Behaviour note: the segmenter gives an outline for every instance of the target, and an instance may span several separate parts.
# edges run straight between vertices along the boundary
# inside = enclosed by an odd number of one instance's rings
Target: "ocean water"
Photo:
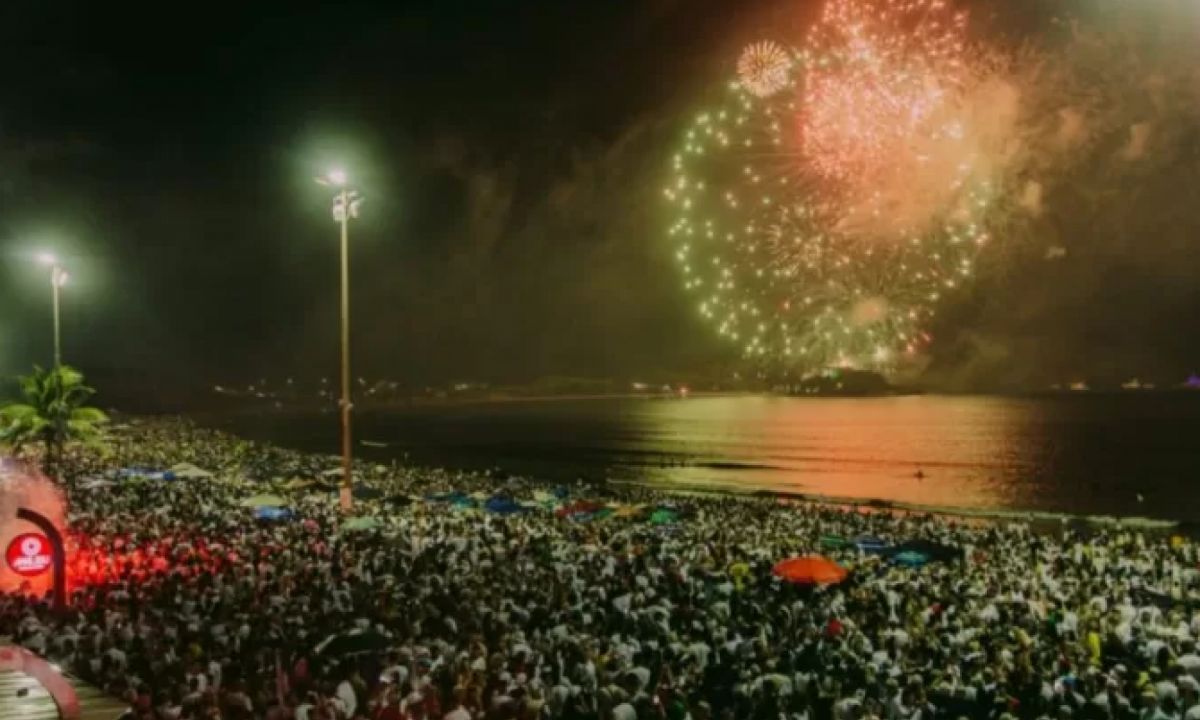
[[[355,418],[356,453],[384,462],[398,458],[412,463],[475,469],[491,468],[558,481],[605,478],[673,486],[775,491],[977,510],[1014,510],[1091,515],[1137,516],[1200,522],[1200,393],[1125,394],[1023,398],[930,396],[848,399],[755,396],[483,403],[364,413]],[[338,452],[337,414],[262,413],[227,415],[214,423],[244,436],[317,452]]]

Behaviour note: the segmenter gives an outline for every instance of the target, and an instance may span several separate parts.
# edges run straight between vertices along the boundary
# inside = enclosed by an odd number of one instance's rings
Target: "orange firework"
[[[826,178],[847,185],[847,191],[858,192],[871,187],[886,168],[910,159],[925,138],[943,136],[952,139],[964,131],[945,110],[955,101],[968,76],[965,15],[952,11],[942,0],[829,0],[818,22],[811,28],[805,47],[808,60],[800,121],[804,154],[808,165]]]

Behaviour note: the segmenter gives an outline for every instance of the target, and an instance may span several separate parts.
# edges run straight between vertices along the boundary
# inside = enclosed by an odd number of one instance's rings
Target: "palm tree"
[[[84,384],[83,374],[71,367],[61,366],[46,370],[36,366],[33,373],[19,378],[22,401],[0,407],[0,444],[10,445],[14,452],[19,452],[29,443],[42,443],[42,470],[53,477],[60,467],[66,442],[74,441],[93,447],[103,446],[103,425],[108,422],[107,416],[97,408],[84,406],[95,390]]]

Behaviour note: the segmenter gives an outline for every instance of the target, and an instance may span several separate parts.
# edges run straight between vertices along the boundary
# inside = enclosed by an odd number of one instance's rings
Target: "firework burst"
[[[792,63],[792,58],[787,50],[774,42],[762,41],[750,45],[744,49],[739,59],[737,69],[739,81],[747,91],[760,98],[769,97],[789,85],[789,74]]]
[[[831,365],[890,370],[917,356],[930,339],[925,329],[942,294],[958,286],[972,273],[974,255],[987,236],[975,220],[988,201],[986,184],[964,192],[959,206],[946,213],[936,228],[884,243],[859,237],[842,227],[839,201],[823,191],[821,182],[799,169],[785,149],[795,141],[788,124],[778,121],[791,113],[787,100],[760,100],[735,84],[724,107],[696,117],[673,161],[673,178],[664,193],[678,213],[668,232],[675,242],[686,289],[696,297],[697,309],[723,336],[740,345],[747,356],[810,371]]]
[[[914,136],[929,134],[961,134],[944,116],[943,109],[966,79],[965,15],[951,13],[941,0],[830,0],[808,35],[805,48],[810,65],[804,91],[804,110],[800,116],[805,156],[812,167],[826,177],[862,185],[884,166],[894,163],[896,152],[907,153]]]
[[[781,56],[795,58],[769,86],[749,81],[742,67],[754,46],[747,50],[723,105],[694,119],[673,159],[673,176],[665,194],[678,213],[670,228],[688,291],[695,295],[699,312],[750,356],[804,370],[841,366],[890,370],[917,356],[930,339],[926,329],[940,298],[971,275],[977,250],[988,238],[979,220],[989,203],[992,188],[975,155],[991,135],[980,130],[996,123],[971,113],[977,93],[989,102],[1006,97],[1004,87],[981,82],[964,49],[965,18],[950,13],[939,0],[832,0],[800,50]]]

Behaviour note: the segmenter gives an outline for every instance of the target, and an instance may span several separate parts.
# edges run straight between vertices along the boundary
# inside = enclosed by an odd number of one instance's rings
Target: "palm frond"
[[[46,370],[35,366],[33,373],[19,378],[19,386],[23,401],[0,407],[0,441],[19,449],[27,443],[42,442],[46,447],[45,457],[57,456],[67,442],[76,441],[94,448],[102,447],[105,439],[103,427],[109,420],[100,409],[84,405],[96,391],[85,384],[83,374],[71,367],[63,366]]]

